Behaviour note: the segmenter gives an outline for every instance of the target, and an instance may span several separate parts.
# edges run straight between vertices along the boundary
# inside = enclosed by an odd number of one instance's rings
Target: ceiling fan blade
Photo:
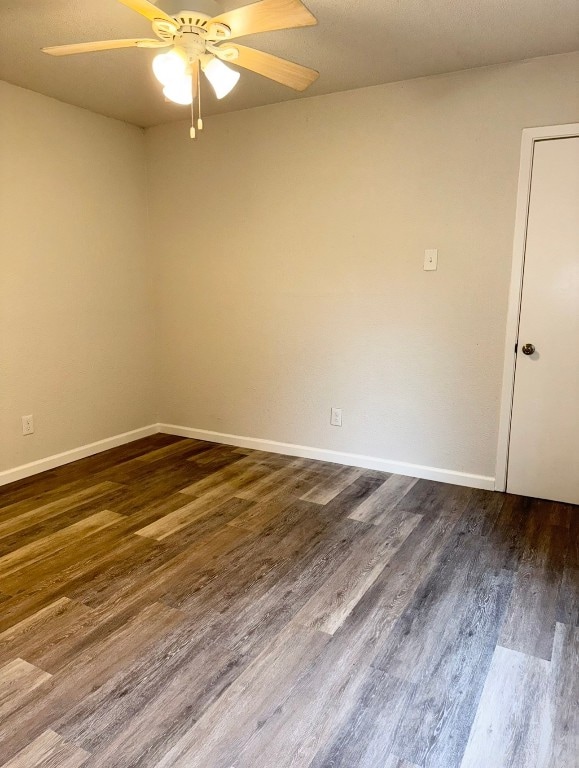
[[[168,43],[159,40],[149,39],[122,39],[118,40],[112,40],[47,47],[42,49],[43,52],[53,56],[63,56],[109,50],[134,47],[153,48],[167,47]]]
[[[313,25],[317,24],[317,20],[300,0],[259,0],[261,1],[221,14],[210,21],[223,24],[231,29],[231,38],[257,33]]]
[[[171,24],[177,29],[179,26],[175,19],[152,3],[147,0],[118,0],[123,4],[140,14],[144,16],[151,21],[160,20]]]
[[[261,51],[248,47],[236,44],[226,45],[223,50],[225,61],[252,71],[301,92],[309,87],[320,75],[317,71]],[[238,54],[236,58],[227,53],[233,48],[237,50]]]

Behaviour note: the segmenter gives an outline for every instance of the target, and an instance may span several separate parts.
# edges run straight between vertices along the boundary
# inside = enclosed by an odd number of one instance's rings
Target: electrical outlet
[[[330,425],[342,427],[342,409],[338,408],[331,408],[331,416]]]
[[[33,415],[22,416],[22,435],[30,435],[34,433]]]

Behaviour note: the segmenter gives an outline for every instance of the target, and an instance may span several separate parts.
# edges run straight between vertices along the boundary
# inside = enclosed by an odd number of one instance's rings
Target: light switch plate
[[[330,424],[333,426],[337,426],[342,427],[342,408],[337,408],[331,407],[331,415]]]
[[[438,249],[427,249],[424,253],[424,271],[432,271],[437,270],[438,254]]]

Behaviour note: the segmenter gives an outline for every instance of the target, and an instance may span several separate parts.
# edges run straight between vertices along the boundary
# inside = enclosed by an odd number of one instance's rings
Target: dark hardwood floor
[[[159,434],[0,489],[0,764],[12,768],[137,768],[549,768],[577,768],[579,751],[579,558],[579,508],[166,436]]]

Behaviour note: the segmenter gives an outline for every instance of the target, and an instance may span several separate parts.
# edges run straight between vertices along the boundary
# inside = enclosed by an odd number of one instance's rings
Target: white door
[[[534,148],[524,267],[515,379],[508,461],[507,490],[512,493],[579,504],[579,136],[537,141]]]

